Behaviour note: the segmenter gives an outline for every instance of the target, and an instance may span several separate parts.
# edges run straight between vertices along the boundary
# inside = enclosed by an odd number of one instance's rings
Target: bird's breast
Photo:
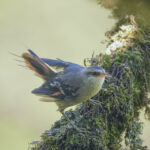
[[[82,88],[81,86],[79,93],[80,91],[80,96],[83,101],[85,101],[96,95],[100,90],[101,89],[104,82],[105,78],[98,78],[100,77],[96,78],[92,79],[94,78],[90,78],[85,81],[84,82]]]

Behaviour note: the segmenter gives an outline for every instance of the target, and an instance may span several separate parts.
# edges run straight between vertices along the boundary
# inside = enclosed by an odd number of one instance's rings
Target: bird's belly
[[[97,94],[100,90],[102,85],[101,82],[102,84],[102,82],[98,80],[93,80],[95,81],[91,80],[92,81],[88,80],[90,81],[86,82],[86,85],[81,88],[80,91],[81,95],[80,96],[80,100],[85,101],[86,101]]]
[[[85,93],[81,96],[81,100],[82,98],[84,102],[85,101],[96,95],[99,91],[100,90],[100,86],[92,87],[94,86],[88,85],[90,86],[86,89],[83,89],[83,92],[84,90],[87,92],[84,92]]]

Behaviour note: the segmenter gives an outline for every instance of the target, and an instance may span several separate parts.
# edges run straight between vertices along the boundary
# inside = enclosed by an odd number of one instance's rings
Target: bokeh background
[[[29,143],[33,141],[40,140],[40,136],[45,130],[50,128],[53,123],[61,117],[61,114],[57,110],[56,104],[50,103],[41,103],[36,96],[32,95],[30,91],[39,86],[42,82],[42,80],[34,76],[32,71],[26,69],[17,65],[25,65],[20,62],[15,61],[15,59],[20,59],[10,54],[9,51],[20,55],[29,48],[35,51],[41,57],[57,58],[78,63],[82,65],[84,58],[90,58],[93,51],[97,54],[105,49],[105,45],[100,42],[106,39],[105,32],[112,28],[116,21],[111,18],[110,20],[111,12],[101,7],[93,0],[60,0],[62,1],[54,0],[12,0],[14,1],[6,0],[0,0],[0,75],[0,148],[2,150],[27,150],[30,145]],[[141,120],[144,121],[144,129],[143,133],[144,141],[150,147],[149,139],[150,137],[150,123],[144,120],[144,115],[141,115]]]

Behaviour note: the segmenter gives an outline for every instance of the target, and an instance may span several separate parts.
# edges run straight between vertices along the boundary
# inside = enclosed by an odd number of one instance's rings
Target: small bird
[[[41,101],[50,102],[54,102],[57,104],[59,112],[60,112],[73,127],[78,130],[78,129],[70,120],[64,112],[64,110],[68,107],[79,104],[83,102],[85,102],[97,94],[100,90],[101,89],[105,79],[105,77],[110,77],[110,75],[101,67],[100,66],[84,67],[74,63],[64,61],[59,59],[57,60],[50,59],[40,58],[31,50],[27,50],[30,52],[28,53],[23,53],[22,57],[23,57],[27,67],[34,71],[36,75],[42,78],[45,82],[40,87],[33,90],[32,92],[33,94],[41,96]]]

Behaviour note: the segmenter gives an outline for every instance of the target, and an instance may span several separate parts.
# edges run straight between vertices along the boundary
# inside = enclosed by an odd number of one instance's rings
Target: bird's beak
[[[111,75],[107,73],[104,73],[99,76],[103,78],[106,77],[113,77]]]

